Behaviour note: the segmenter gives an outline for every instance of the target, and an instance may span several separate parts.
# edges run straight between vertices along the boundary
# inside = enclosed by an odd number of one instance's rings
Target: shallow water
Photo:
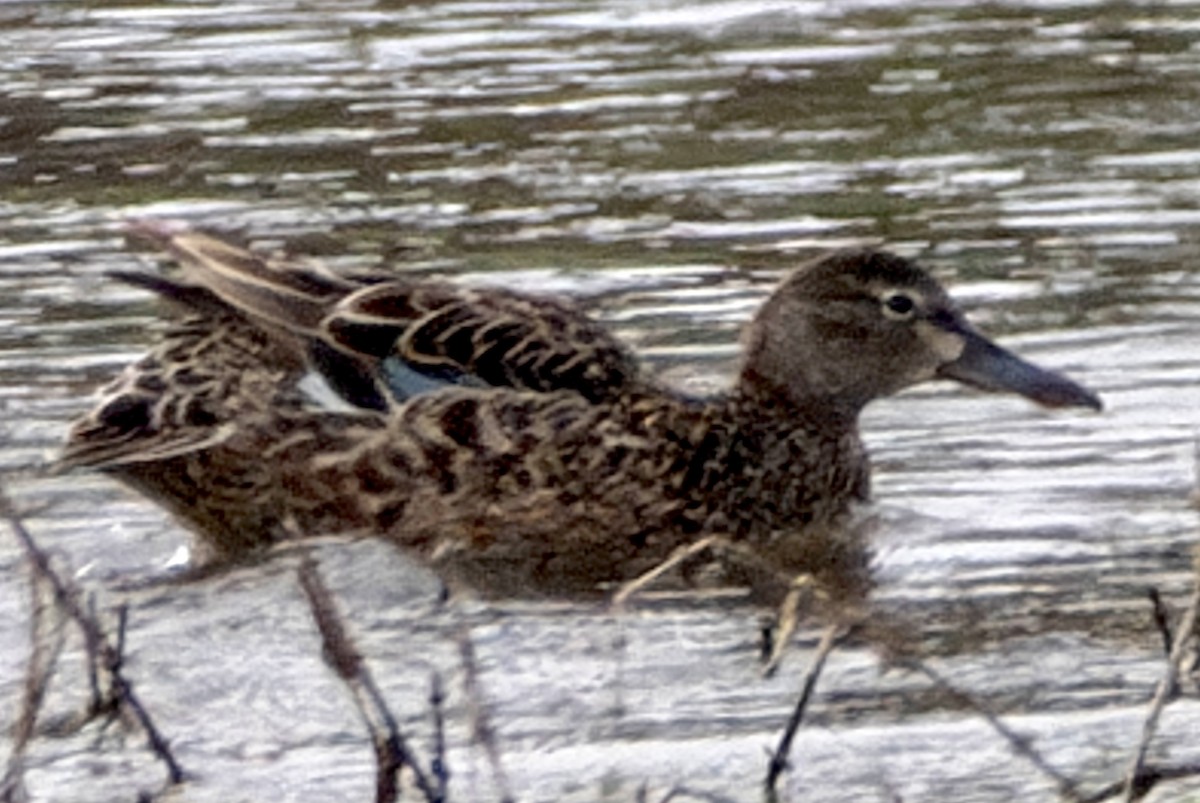
[[[704,392],[729,381],[740,327],[786,267],[829,246],[870,242],[919,258],[949,283],[976,323],[1025,356],[1066,372],[1104,395],[1105,413],[1056,412],[938,384],[875,405],[865,418],[880,516],[877,607],[898,617],[937,670],[1002,714],[1060,771],[1092,790],[1120,775],[1138,738],[1143,707],[1164,667],[1145,590],[1181,606],[1191,586],[1190,551],[1197,538],[1194,448],[1200,405],[1199,150],[1200,4],[864,2],[195,3],[102,6],[69,1],[0,7],[0,471],[40,540],[77,570],[103,609],[130,600],[129,672],[194,778],[177,793],[185,800],[339,800],[371,793],[371,752],[348,696],[325,668],[288,559],[193,585],[124,594],[121,582],[156,577],[187,536],[160,512],[102,477],[45,477],[68,421],[88,406],[89,393],[152,340],[158,312],[145,295],[105,280],[104,271],[136,264],[117,228],[128,217],[175,217],[348,267],[381,265],[580,296],[670,381]],[[435,605],[432,583],[378,544],[324,546],[321,561],[373,668],[419,747],[428,745],[427,690],[433,670],[447,678],[453,800],[498,800],[483,750],[473,745],[457,639],[470,637],[511,787],[519,800],[662,798],[675,784],[716,799],[753,800],[815,639],[813,629],[774,680],[758,680],[756,611],[701,601],[645,606],[618,616],[571,604]],[[785,800],[1055,800],[1054,784],[1009,749],[982,719],[861,643],[832,656],[785,782]],[[162,781],[141,740],[89,730],[74,738],[38,740],[25,779],[35,800],[123,800]],[[29,594],[16,542],[0,537],[0,720],[15,716],[28,649]],[[1153,755],[1173,765],[1196,760],[1194,694],[1170,705]],[[49,701],[52,712],[78,707],[87,687],[72,642]],[[1176,799],[1189,782],[1155,790],[1150,799]]]

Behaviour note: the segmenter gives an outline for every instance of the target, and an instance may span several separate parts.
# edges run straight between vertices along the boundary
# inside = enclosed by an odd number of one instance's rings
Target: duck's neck
[[[688,515],[703,519],[702,528],[712,531],[724,530],[742,537],[836,522],[853,501],[865,499],[868,492],[868,465],[857,431],[857,416],[835,406],[800,404],[786,394],[775,393],[765,383],[741,381],[724,399],[711,402],[697,418],[704,423],[687,434],[693,449],[684,487],[696,500]],[[697,415],[696,407],[688,415]]]
[[[848,399],[843,396],[807,391],[797,386],[779,387],[758,374],[750,365],[742,370],[728,404],[745,412],[753,411],[759,417],[789,422],[788,430],[803,430],[834,437],[844,434],[856,437],[862,404],[856,399]]]

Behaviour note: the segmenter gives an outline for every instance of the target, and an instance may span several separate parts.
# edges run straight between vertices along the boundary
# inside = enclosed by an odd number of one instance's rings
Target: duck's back
[[[197,299],[216,302],[284,341],[312,360],[316,368],[328,372],[335,386],[360,380],[338,376],[339,371],[364,371],[402,401],[410,395],[402,380],[391,384],[383,363],[401,364],[437,383],[459,383],[540,391],[573,390],[592,400],[615,398],[638,379],[638,365],[629,350],[604,327],[569,302],[496,288],[475,289],[444,282],[378,272],[342,276],[318,266],[265,257],[203,234],[144,222],[135,230],[178,260],[180,270],[172,294],[178,297],[186,286],[193,308]]]
[[[393,280],[364,288],[346,296],[328,311],[313,341],[328,347],[321,368],[337,385],[340,360],[366,357],[378,362],[375,371],[394,400],[401,401],[427,389],[429,382],[512,388],[540,392],[573,391],[594,402],[617,399],[638,382],[639,367],[630,353],[607,329],[571,304],[553,298],[530,296],[495,288],[475,289],[434,281]],[[417,383],[406,371],[416,373]]]
[[[447,283],[371,276],[351,280],[291,262],[269,260],[201,234],[142,225],[140,230],[179,259],[182,270],[170,277],[128,273],[121,277],[165,297],[172,320],[150,352],[102,390],[98,404],[72,426],[60,463],[62,469],[85,467],[111,472],[177,514],[219,552],[238,554],[288,534],[273,508],[253,496],[263,488],[262,452],[287,436],[288,412],[380,423],[410,397],[459,385],[512,388],[541,393],[565,392],[588,403],[618,397],[637,381],[637,365],[626,349],[600,325],[569,304],[505,291],[470,290]],[[334,414],[317,409],[298,383],[314,367],[361,413]],[[248,433],[257,441],[249,448],[245,437],[233,446],[229,437]]]

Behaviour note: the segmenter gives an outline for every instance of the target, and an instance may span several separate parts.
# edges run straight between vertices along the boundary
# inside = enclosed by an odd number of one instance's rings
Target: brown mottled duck
[[[420,280],[340,276],[320,268],[268,259],[200,233],[145,222],[134,229],[166,249],[181,266],[177,275],[123,274],[123,278],[155,291],[179,311],[159,344],[104,390],[98,406],[72,427],[62,466],[87,466],[111,473],[172,511],[221,559],[238,559],[279,541],[320,534],[349,533],[383,536],[458,581],[490,593],[584,594],[636,578],[702,538],[716,536],[786,576],[839,570],[862,560],[862,545],[845,520],[852,505],[868,497],[869,466],[858,432],[858,416],[868,402],[924,381],[947,377],[986,390],[1018,393],[1046,406],[1101,408],[1096,395],[1061,375],[1033,366],[989,341],[968,323],[936,281],[910,261],[875,249],[841,250],[804,263],[787,276],[751,321],[737,383],[724,395],[704,400],[685,398],[644,377],[627,349],[599,324],[565,302]],[[347,404],[320,405],[302,390],[301,378],[315,369]]]

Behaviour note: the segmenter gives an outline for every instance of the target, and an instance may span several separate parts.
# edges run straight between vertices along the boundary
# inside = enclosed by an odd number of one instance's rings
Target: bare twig
[[[474,739],[482,745],[491,765],[494,778],[503,803],[510,803],[514,800],[502,764],[496,736],[488,715],[486,703],[483,701],[474,649],[469,633],[465,630],[459,634],[458,643],[464,674],[465,696],[470,703]]]
[[[1174,766],[1157,766],[1145,765],[1139,781],[1139,790],[1143,795],[1159,782],[1192,778],[1200,776],[1200,764],[1193,763]],[[1119,796],[1124,793],[1125,779],[1120,779],[1105,786],[1093,793],[1081,799],[1081,803],[1101,803],[1106,800]]]
[[[803,681],[801,695],[796,704],[778,745],[771,757],[765,782],[768,800],[774,800],[776,795],[776,785],[781,774],[790,767],[789,756],[793,742],[826,659],[833,650],[850,635],[854,627],[845,629],[840,625],[836,624],[828,626],[822,636]]]
[[[773,642],[762,670],[763,678],[770,678],[775,674],[800,623],[800,609],[805,597],[819,593],[814,580],[810,574],[800,574],[793,579],[778,611],[777,628],[773,635]]]
[[[1162,710],[1175,691],[1181,667],[1187,656],[1187,648],[1195,637],[1195,630],[1200,609],[1200,565],[1197,565],[1194,590],[1187,610],[1177,631],[1173,646],[1169,654],[1167,669],[1159,683],[1143,723],[1142,736],[1125,777],[1124,800],[1128,803],[1138,799],[1149,790],[1145,761],[1149,746],[1156,730]],[[1195,560],[1200,564],[1200,553]]]
[[[100,683],[100,675],[98,663],[98,655],[88,652],[87,668],[89,685],[91,696],[89,707],[89,712],[99,712],[104,704]],[[88,616],[93,621],[99,621],[97,613],[95,595],[93,594],[88,596]]]
[[[790,589],[795,581],[793,575],[782,570],[753,548],[726,535],[710,535],[689,544],[685,544],[677,548],[665,559],[651,569],[619,586],[611,598],[611,607],[619,611],[635,596],[641,593],[670,571],[694,557],[707,551],[712,553],[717,560],[755,572],[774,583],[778,583],[781,589]]]
[[[81,630],[89,660],[100,663],[111,674],[111,705],[126,708],[132,712],[147,735],[151,747],[157,757],[167,766],[170,785],[178,784],[184,780],[185,774],[171,752],[167,741],[160,733],[134,691],[131,683],[122,675],[122,654],[125,611],[122,607],[117,646],[110,643],[98,621],[81,602],[82,592],[77,586],[63,579],[52,567],[48,556],[37,544],[6,495],[0,487],[0,517],[5,519],[28,556],[33,572],[46,583],[53,593],[56,606],[70,617]],[[106,707],[102,701],[100,708]]]
[[[441,799],[445,799],[448,791],[449,769],[446,760],[446,753],[444,707],[445,697],[440,674],[435,671],[432,676],[431,682],[430,705],[434,720],[434,734],[433,757],[431,763],[431,771],[437,781],[437,789]]]
[[[1173,636],[1169,622],[1169,616],[1160,594],[1157,588],[1152,587],[1147,591],[1152,607],[1153,620],[1162,640],[1164,649],[1164,656],[1170,656],[1173,646]]]
[[[708,536],[693,543],[677,548],[671,555],[651,569],[624,584],[613,594],[611,602],[613,608],[620,609],[626,605],[629,599],[651,585],[658,579],[674,568],[691,558],[711,548],[719,541],[728,541],[720,536]]]
[[[113,691],[117,699],[132,712],[147,735],[150,744],[155,754],[167,764],[172,784],[180,783],[184,778],[184,772],[175,760],[168,743],[156,726],[138,697],[134,693],[132,685],[123,675],[123,654],[118,650],[112,649],[105,643],[105,658],[111,675]],[[123,646],[127,617],[127,606],[123,605],[119,607],[119,635],[118,644]]]
[[[331,596],[318,571],[315,562],[310,555],[305,555],[298,573],[300,584],[308,600],[314,621],[322,638],[322,651],[324,660],[343,680],[351,682],[356,679],[362,667],[362,660],[346,631]]]
[[[1193,487],[1190,500],[1194,506],[1200,508],[1200,436],[1193,441]]]
[[[298,573],[300,584],[308,600],[313,617],[322,638],[323,655],[327,663],[348,686],[371,735],[376,757],[376,803],[394,803],[398,795],[398,773],[406,766],[412,771],[414,781],[427,803],[440,803],[446,798],[440,770],[435,770],[439,781],[437,788],[432,784],[400,731],[397,722],[344,625],[331,595],[324,583],[311,555],[305,555]]]
[[[937,687],[980,715],[995,731],[1007,741],[1015,753],[1024,757],[1042,773],[1055,783],[1061,796],[1068,800],[1078,802],[1084,800],[1074,781],[1064,775],[1048,763],[1042,755],[1034,749],[1029,739],[1013,730],[992,710],[968,694],[957,689],[947,680],[926,664],[914,660],[911,665],[932,680]]]
[[[48,686],[65,641],[61,620],[54,626],[54,636],[48,640],[43,633],[43,625],[55,609],[46,604],[42,591],[44,584],[36,574],[30,574],[31,613],[30,620],[30,654],[27,667],[20,715],[12,731],[12,747],[4,777],[0,781],[0,801],[16,801],[28,799],[23,780],[25,752],[35,732],[35,728]]]

